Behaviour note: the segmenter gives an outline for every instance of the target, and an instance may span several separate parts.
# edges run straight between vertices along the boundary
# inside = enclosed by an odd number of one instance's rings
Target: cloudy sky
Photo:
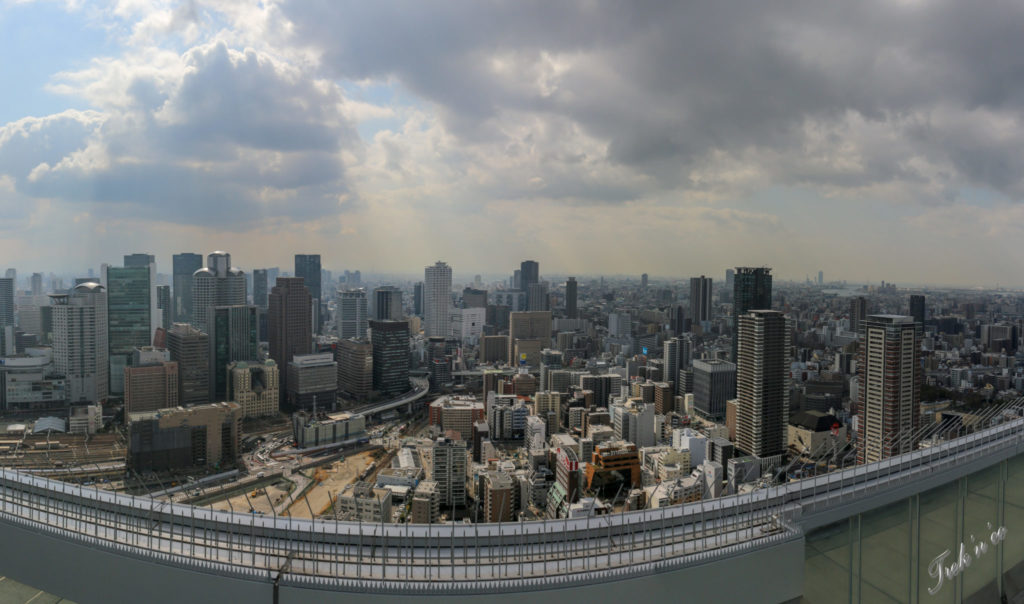
[[[484,2],[195,1],[125,0],[113,3],[0,1],[0,263],[24,271],[83,269],[137,250],[156,253],[164,271],[173,252],[227,249],[242,267],[288,266],[295,252],[322,253],[326,267],[409,273],[442,258],[460,272],[507,273],[524,257],[540,260],[542,273],[714,274],[734,265],[768,264],[782,277],[799,279],[823,269],[827,278],[973,285],[1024,284],[1024,3],[989,0],[788,1],[750,0],[711,3],[488,0]]]

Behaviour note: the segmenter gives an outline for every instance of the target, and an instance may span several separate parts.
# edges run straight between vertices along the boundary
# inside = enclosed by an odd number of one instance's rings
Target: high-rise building
[[[578,318],[577,300],[577,282],[575,277],[569,277],[566,282],[566,296],[565,300],[566,308],[566,316],[571,319],[575,319]]]
[[[172,361],[177,362],[179,383],[178,390],[181,404],[186,406],[208,403],[210,394],[209,338],[207,334],[186,323],[174,323],[166,335],[166,344]]]
[[[393,396],[409,391],[409,330],[407,321],[370,321],[372,352],[372,388],[386,396]]]
[[[207,267],[198,270],[193,274],[192,291],[192,324],[202,331],[208,331],[207,316],[211,307],[245,305],[247,300],[246,291],[246,277],[242,270],[231,265],[231,257],[229,253],[216,251],[207,256]]]
[[[527,310],[534,311],[543,311],[550,310],[548,291],[547,283],[533,283],[528,285],[527,294]]]
[[[297,277],[287,278],[281,276],[269,294],[268,324],[270,357],[276,362],[279,368],[286,368],[296,355],[311,354],[313,344],[312,321],[312,297],[302,278]],[[281,377],[281,393],[287,392],[287,371]]]
[[[532,260],[526,260],[521,262],[520,271],[520,283],[519,290],[528,291],[529,285],[539,283],[539,263]]]
[[[289,408],[311,410],[315,408],[319,410],[333,409],[337,394],[338,367],[331,352],[303,355],[296,355],[288,366],[288,388],[286,395]]]
[[[913,317],[894,315],[870,315],[862,322],[858,364],[859,387],[858,392],[858,409],[860,416],[860,427],[858,431],[858,460],[862,463],[869,463],[916,449],[915,434],[920,421],[920,389],[922,381],[921,354],[920,349],[921,325],[915,322]]]
[[[337,296],[337,321],[338,335],[340,339],[357,338],[365,338],[368,320],[366,291],[362,289],[339,290]]]
[[[237,361],[230,364],[227,369],[229,375],[227,399],[241,406],[243,417],[257,417],[275,415],[279,412],[280,388],[280,371],[276,363],[271,358],[263,362]]]
[[[43,275],[40,273],[33,273],[31,276],[30,287],[31,285],[31,294],[34,296],[38,296],[43,295]]]
[[[104,266],[104,281],[106,285],[107,317],[108,325],[109,381],[109,391],[111,395],[122,395],[124,391],[124,369],[129,365],[134,348],[151,345],[154,331],[151,327],[153,311],[151,291],[155,277],[153,264],[147,264],[143,266],[123,267]]]
[[[925,319],[925,313],[926,299],[924,295],[911,295],[909,299],[909,315],[913,318],[915,322],[923,326]]]
[[[173,265],[172,284],[173,293],[172,319],[175,322],[191,323],[193,306],[192,291],[193,276],[196,271],[202,268],[202,255],[193,253],[174,254],[172,258]]]
[[[97,283],[86,283],[75,286],[69,294],[50,294],[54,334],[53,353],[55,370],[66,377],[68,400],[73,404],[105,401],[109,394],[109,373],[107,304],[105,288]]]
[[[752,310],[771,309],[772,291],[772,277],[770,273],[771,269],[767,267],[737,267],[734,279],[732,323],[733,327],[732,350],[731,358],[735,363],[737,356],[737,341],[736,332],[739,316]]]
[[[345,339],[340,341],[335,350],[335,359],[338,371],[338,389],[341,394],[358,402],[366,400],[373,388],[373,348],[368,340]]]
[[[125,368],[124,407],[126,413],[155,410],[180,406],[179,390],[179,374],[177,362],[171,361],[168,350],[145,347],[134,350],[131,365]]]
[[[819,270],[817,280],[817,282],[819,286],[824,284],[824,282],[823,271]]]
[[[726,401],[735,397],[736,387],[736,365],[727,361],[719,360],[693,360],[693,379],[694,409],[704,417],[719,421],[725,419],[726,407]]]
[[[172,325],[172,309],[171,288],[167,285],[156,286],[157,306],[160,318],[158,326],[166,330]]]
[[[373,319],[378,320],[402,320],[404,317],[402,301],[402,292],[399,288],[389,285],[376,288],[374,291]]]
[[[0,328],[7,326],[15,325],[14,278],[2,278],[0,281]]]
[[[505,472],[490,471],[485,473],[483,477],[483,522],[492,523],[508,522],[512,520],[512,510],[515,498],[512,478]]]
[[[538,367],[540,359],[540,350],[550,347],[551,339],[552,315],[550,311],[510,312],[509,325],[509,352],[508,357],[513,364],[520,364],[524,359],[520,356],[526,353],[525,364]]]
[[[690,279],[690,308],[691,328],[694,329],[703,322],[711,321],[712,317],[712,278],[701,275]]]
[[[315,333],[321,334],[324,321],[322,309],[322,292],[321,281],[322,277],[321,258],[319,254],[296,254],[294,258],[295,268],[294,276],[303,278],[305,285],[309,289],[312,301],[312,317]]]
[[[259,308],[266,309],[268,304],[268,296],[269,288],[268,273],[267,269],[254,269],[252,273],[253,283],[253,304]]]
[[[483,289],[478,289],[467,287],[463,289],[462,299],[464,308],[486,308],[488,304],[488,292]]]
[[[464,441],[455,441],[439,437],[432,447],[431,480],[437,483],[440,496],[440,506],[447,508],[462,507],[466,506],[467,449]]]
[[[867,317],[867,300],[861,296],[851,298],[850,323],[850,330],[855,333],[859,333],[861,322]]]
[[[424,293],[423,297],[425,332],[428,337],[435,336],[447,337],[450,333],[449,316],[451,301],[452,269],[446,263],[439,261],[433,266],[425,267]]]
[[[417,282],[414,286],[413,301],[414,311],[413,309],[414,315],[422,317],[424,310],[424,282]]]
[[[240,305],[236,306],[217,306],[210,309],[208,318],[209,332],[210,391],[209,400],[215,402],[230,400],[228,396],[229,384],[228,366],[235,361],[257,361],[259,348],[258,329],[258,312],[255,306]]]
[[[789,364],[788,351],[790,337],[786,318],[781,312],[768,310],[754,310],[739,317],[738,336],[737,393],[738,401],[736,424],[737,446],[745,453],[763,458],[785,453],[789,403],[789,389],[787,379]]]

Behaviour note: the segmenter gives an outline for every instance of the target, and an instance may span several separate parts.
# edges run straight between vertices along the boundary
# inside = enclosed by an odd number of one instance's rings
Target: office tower
[[[293,275],[304,279],[304,283],[309,290],[311,297],[315,300],[320,300],[322,297],[321,282],[321,258],[319,254],[296,254],[294,257],[295,270]]]
[[[191,323],[193,307],[192,290],[193,276],[196,271],[202,268],[202,255],[193,253],[181,253],[172,256],[172,286],[173,304],[172,321]]]
[[[862,322],[858,366],[859,387],[858,398],[860,425],[858,433],[858,460],[862,463],[869,463],[916,449],[915,435],[920,419],[920,388],[922,381],[921,355],[920,351],[921,325],[915,322],[913,317],[893,315],[870,315]]]
[[[425,268],[425,275],[423,301],[424,311],[425,333],[428,337],[435,336],[447,337],[450,331],[449,320],[449,312],[451,304],[452,269],[446,264],[439,261],[433,266]]]
[[[192,324],[202,331],[208,331],[207,315],[211,307],[245,305],[247,300],[246,291],[246,280],[244,272],[240,269],[231,265],[231,257],[229,253],[216,251],[207,256],[207,267],[194,272],[192,285],[193,315]]]
[[[124,371],[125,386],[124,393],[125,413],[151,411],[179,406],[180,402],[179,389],[179,370],[178,363],[170,360],[169,351],[150,347],[135,349],[131,363]]]
[[[641,288],[643,289],[647,289],[648,285],[648,278],[649,278],[647,273],[643,273],[641,276]]]
[[[549,305],[548,289],[546,283],[533,283],[528,286],[527,293],[527,310],[534,311],[541,311],[550,310]]]
[[[373,319],[378,320],[401,320],[404,318],[402,301],[402,291],[396,287],[392,286],[384,286],[374,289]]]
[[[11,326],[15,324],[14,282],[14,278],[4,278],[0,280],[0,328],[7,326]]]
[[[137,472],[183,470],[195,467],[221,468],[234,463],[238,457],[241,434],[242,412],[240,406],[234,403],[220,402],[183,409],[168,409],[127,414],[128,430],[128,467]]]
[[[823,271],[819,270],[817,280],[817,282],[819,286],[824,284]]]
[[[512,363],[517,365],[524,361],[522,355],[526,355],[525,361],[527,365],[538,366],[540,358],[540,351],[551,346],[551,338],[552,315],[550,311],[528,311],[510,313],[509,324],[509,350],[508,357]]]
[[[280,387],[280,374],[279,367],[271,358],[263,362],[247,361],[235,361],[226,368],[229,377],[228,384],[227,399],[241,406],[243,417],[257,417],[275,415],[279,413]]]
[[[579,379],[579,385],[583,391],[590,391],[594,393],[594,406],[605,408],[609,406],[609,397],[615,396],[619,396],[621,388],[622,377],[616,374],[604,374],[598,375],[582,374]]]
[[[151,264],[156,264],[155,256],[151,254],[141,253],[136,253],[123,256],[124,267],[147,267]]]
[[[463,291],[462,298],[464,308],[486,308],[488,304],[488,291],[481,289],[475,289],[467,286]]]
[[[785,453],[789,403],[789,389],[787,381],[789,366],[788,350],[790,338],[786,317],[780,312],[768,310],[754,310],[740,317],[738,332],[737,394],[738,400],[736,423],[737,447],[748,454],[763,458]]]
[[[338,291],[337,298],[337,320],[338,335],[340,339],[356,338],[365,338],[367,327],[367,298],[365,290],[357,289],[356,290]]]
[[[370,342],[364,340],[346,339],[340,341],[335,350],[335,359],[337,363],[338,377],[338,391],[344,396],[359,402],[366,400],[373,388],[373,373],[372,368],[373,350]]]
[[[867,300],[863,297],[859,296],[851,299],[850,322],[850,332],[859,333],[861,323],[867,315]]]
[[[244,305],[236,306],[217,306],[210,309],[208,318],[209,332],[209,384],[210,388],[209,401],[214,402],[230,400],[228,395],[229,385],[228,365],[236,361],[257,361],[259,348],[258,329],[258,312],[256,306]]]
[[[924,295],[911,295],[909,299],[909,315],[913,318],[915,322],[919,324],[923,327],[925,319],[925,309],[926,299]]]
[[[564,354],[560,351],[546,348],[541,351],[540,358],[540,377],[539,388],[542,390],[550,390],[548,379],[548,375],[551,371],[561,369],[564,362]]]
[[[455,339],[464,344],[476,345],[482,335],[483,327],[486,322],[486,308],[476,307],[474,308],[455,308],[451,310],[450,319],[451,332],[450,337]]]
[[[712,278],[703,276],[690,278],[690,310],[689,314],[691,321],[691,329],[696,330],[697,326],[704,322],[711,321],[712,317]]]
[[[313,342],[311,308],[312,298],[301,277],[280,277],[270,293],[268,301],[269,307],[268,312],[269,352],[279,368],[286,368],[296,355],[311,354]],[[287,392],[287,372],[282,372],[280,392]]]
[[[675,384],[674,391],[678,392],[678,377],[679,371],[682,367],[680,360],[680,349],[683,339],[676,337],[665,341],[663,347],[663,370],[664,380]]]
[[[4,277],[12,280],[12,282],[16,284],[17,280],[17,269],[13,268],[6,269]]]
[[[735,397],[736,387],[736,364],[721,360],[693,360],[693,379],[694,409],[702,416],[719,422],[725,418],[725,402]]]
[[[566,316],[571,319],[575,319],[578,318],[577,300],[577,282],[575,277],[569,277],[565,284],[566,290],[566,297],[565,301],[566,307]]]
[[[134,348],[148,346],[152,343],[153,332],[151,324],[153,308],[151,304],[151,286],[154,278],[153,265],[148,264],[143,266],[127,267],[104,266],[104,278],[106,289],[108,331],[109,375],[109,391],[111,395],[122,395],[124,391],[124,369],[129,365]]]
[[[424,300],[424,282],[418,282],[414,285],[413,304],[414,308],[413,311],[414,315],[422,317],[423,316]]]
[[[171,290],[170,286],[164,285],[156,286],[157,309],[159,312],[159,326],[166,330],[172,325],[172,309]]]
[[[70,294],[50,294],[54,333],[53,354],[55,370],[66,377],[68,399],[71,404],[105,401],[109,393],[109,374],[107,304],[105,288],[95,283],[75,285]]]
[[[252,273],[253,281],[253,304],[259,308],[266,309],[268,304],[268,273],[267,269],[254,269]]]
[[[522,261],[519,272],[519,285],[517,288],[527,293],[527,309],[531,309],[531,301],[530,286],[539,283],[539,263],[531,260]],[[537,308],[537,310],[545,310],[542,308]],[[539,295],[538,291],[533,295]]]
[[[33,273],[31,276],[31,294],[34,296],[38,296],[43,295],[43,275],[40,273]]]
[[[286,396],[289,409],[328,410],[334,408],[337,394],[338,367],[331,352],[295,356],[288,366],[288,388]]]
[[[440,505],[447,508],[462,507],[466,506],[467,449],[463,441],[455,441],[439,437],[432,447],[431,480],[437,483],[440,496]]]
[[[174,323],[166,335],[166,344],[172,361],[178,362],[179,385],[178,390],[181,404],[186,406],[208,403],[210,390],[209,336],[186,323]]]
[[[369,325],[371,332],[373,389],[389,397],[401,394],[409,390],[409,330],[407,321],[370,321]]]
[[[733,328],[732,349],[732,359],[735,363],[737,356],[737,341],[736,332],[739,316],[752,310],[765,309],[771,309],[772,285],[771,269],[767,267],[737,267],[734,278],[732,324]]]

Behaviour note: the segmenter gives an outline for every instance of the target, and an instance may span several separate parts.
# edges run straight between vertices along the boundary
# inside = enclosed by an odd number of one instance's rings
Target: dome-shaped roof
[[[193,277],[203,275],[211,277],[216,277],[215,273],[209,268],[200,268],[193,273]]]
[[[73,291],[87,292],[91,292],[95,291],[100,292],[104,291],[104,287],[100,284],[95,282],[85,282],[75,286]]]

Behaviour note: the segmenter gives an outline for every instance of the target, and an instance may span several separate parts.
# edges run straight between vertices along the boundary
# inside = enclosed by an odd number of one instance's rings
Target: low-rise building
[[[359,521],[373,523],[390,522],[392,513],[392,494],[388,489],[380,488],[375,488],[369,483],[361,481],[346,486],[344,490],[337,496],[335,510],[336,520]]]
[[[182,470],[199,467],[221,468],[235,463],[238,457],[242,415],[241,407],[237,403],[222,402],[211,404],[197,405],[186,408],[180,407],[128,414],[128,466],[137,471]]]

